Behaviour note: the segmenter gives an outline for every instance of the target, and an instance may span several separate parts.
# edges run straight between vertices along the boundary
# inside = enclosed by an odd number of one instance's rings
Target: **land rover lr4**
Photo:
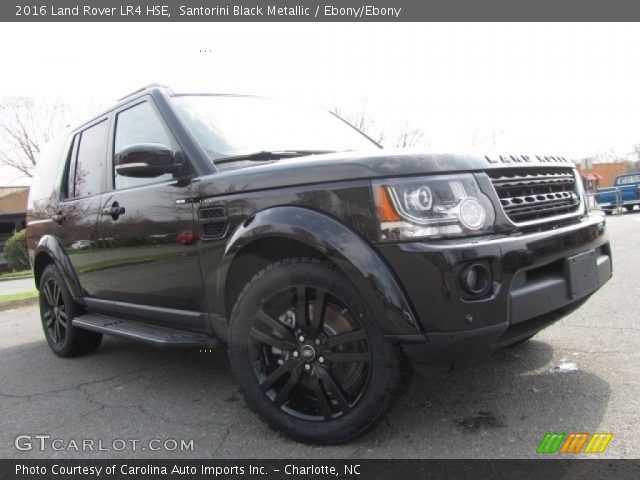
[[[41,158],[29,197],[27,240],[39,295],[42,324],[48,345],[58,356],[71,357],[95,351],[105,333],[159,345],[205,348],[227,345],[231,368],[249,407],[271,426],[296,439],[318,443],[340,443],[361,435],[386,413],[410,368],[425,374],[527,339],[583,303],[612,276],[611,254],[602,217],[589,214],[579,175],[569,161],[559,156],[424,154],[388,151],[333,114],[310,107],[256,97],[228,95],[179,95],[162,86],[143,88],[72,131]]]

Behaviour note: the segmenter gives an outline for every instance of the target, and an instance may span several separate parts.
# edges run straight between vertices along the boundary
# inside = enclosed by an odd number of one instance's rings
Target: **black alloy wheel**
[[[401,365],[401,356],[396,347],[388,342],[379,330],[374,314],[347,278],[333,266],[316,259],[294,258],[276,262],[255,275],[239,296],[232,314],[229,339],[229,354],[232,370],[241,387],[248,405],[273,428],[298,440],[323,444],[341,443],[361,435],[375,424],[388,410],[401,385],[406,383]]]
[[[299,418],[307,420],[328,420],[348,413],[359,401],[368,383],[371,359],[370,345],[365,331],[355,320],[352,312],[339,300],[323,289],[307,285],[299,285],[276,293],[264,301],[254,318],[254,323],[249,332],[249,343],[254,374],[262,390],[275,406]]]
[[[44,324],[50,338],[55,345],[63,345],[66,338],[69,324],[69,317],[65,309],[65,305],[61,288],[54,277],[49,277],[41,286],[46,305],[44,309],[43,318]]]
[[[62,276],[54,264],[50,264],[43,271],[40,279],[39,290],[39,299],[41,319],[45,337],[50,347],[55,354],[62,357],[69,357],[81,355],[95,351],[101,343],[102,334],[81,329],[72,325],[72,319],[78,314],[79,306],[74,302],[70,292]]]

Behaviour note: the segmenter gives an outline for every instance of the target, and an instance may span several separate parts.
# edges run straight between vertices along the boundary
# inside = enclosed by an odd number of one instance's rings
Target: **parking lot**
[[[348,445],[321,447],[299,444],[274,433],[247,409],[229,370],[225,351],[162,350],[107,337],[95,355],[67,360],[52,355],[44,340],[36,306],[0,312],[0,458],[59,457],[98,458],[136,457],[217,458],[241,457],[245,458],[519,458],[536,457],[535,449],[546,432],[613,432],[613,438],[603,456],[629,458],[640,456],[640,431],[637,427],[640,408],[640,327],[637,323],[640,315],[640,212],[606,218],[613,248],[614,278],[583,307],[521,346],[510,348],[465,369],[429,379],[415,378],[389,416],[368,435]],[[17,450],[13,442],[18,435],[43,434],[63,440],[57,444],[62,450]],[[137,451],[75,451],[68,442],[103,441],[103,447],[111,447],[116,439],[140,439]],[[154,451],[144,447],[151,439],[193,440],[193,451]]]

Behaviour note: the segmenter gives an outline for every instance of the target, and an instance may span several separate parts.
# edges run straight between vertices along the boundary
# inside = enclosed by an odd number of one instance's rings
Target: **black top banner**
[[[461,21],[640,21],[640,3],[627,0],[401,0],[250,0],[243,1],[187,0],[170,1],[165,0],[13,0],[0,3],[0,22],[120,22],[125,21],[148,22],[396,22]]]

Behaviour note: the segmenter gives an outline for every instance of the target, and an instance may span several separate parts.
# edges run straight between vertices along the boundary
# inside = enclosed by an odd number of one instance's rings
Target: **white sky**
[[[357,24],[195,23],[155,24],[62,24],[13,24],[0,25],[0,54],[3,67],[0,76],[0,96],[13,95],[60,98],[75,105],[80,117],[147,83],[161,82],[180,92],[195,91],[256,94],[292,99],[356,112],[364,109],[380,128],[392,130],[406,124],[425,130],[425,149],[430,151],[488,149],[509,153],[528,152],[553,153],[575,158],[610,152],[625,157],[640,140],[640,29],[637,24]],[[0,184],[28,182],[0,169]]]

